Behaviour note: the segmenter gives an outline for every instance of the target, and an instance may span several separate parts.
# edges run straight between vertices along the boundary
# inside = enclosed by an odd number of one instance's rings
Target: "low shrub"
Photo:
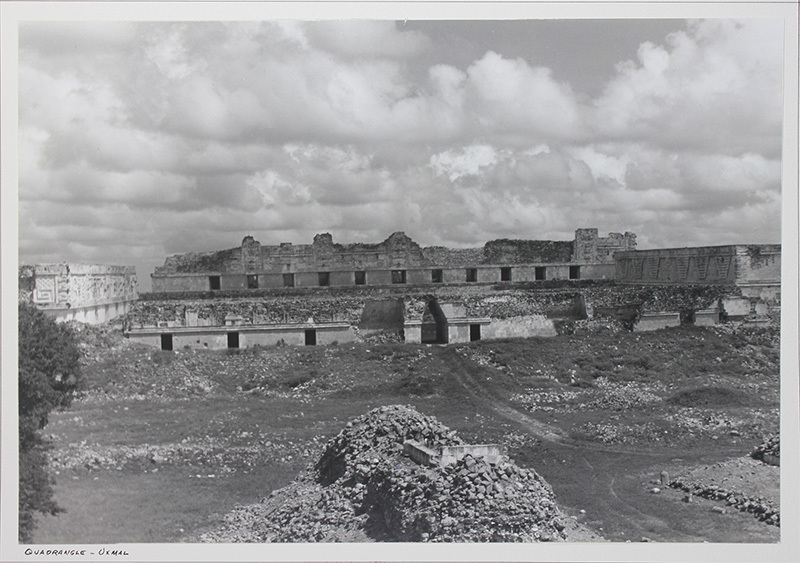
[[[741,406],[751,406],[760,402],[757,397],[740,390],[722,386],[710,386],[706,387],[696,387],[683,390],[676,393],[669,397],[666,401],[670,404],[687,407]]]

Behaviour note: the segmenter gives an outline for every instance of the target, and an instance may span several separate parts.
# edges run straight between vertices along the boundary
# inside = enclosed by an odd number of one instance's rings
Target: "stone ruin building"
[[[402,233],[394,233],[381,243],[335,244],[329,234],[317,235],[310,245],[262,245],[248,235],[239,247],[226,250],[170,256],[152,275],[153,291],[139,297],[134,267],[73,264],[41,264],[19,268],[20,299],[30,301],[57,320],[101,323],[121,316],[126,337],[167,350],[182,348],[237,348],[278,345],[320,345],[358,341],[399,341],[411,343],[455,343],[491,339],[556,335],[569,322],[605,318],[618,320],[631,330],[651,330],[683,324],[712,325],[729,319],[755,323],[777,322],[780,314],[781,245],[744,245],[638,250],[634,233],[599,235],[597,229],[577,229],[573,241],[495,240],[476,248],[422,247]]]
[[[153,292],[217,291],[268,288],[323,287],[476,283],[489,283],[570,279],[614,279],[614,252],[636,248],[636,236],[631,233],[612,233],[606,238],[599,237],[597,229],[577,229],[574,241],[494,240],[479,248],[451,249],[443,247],[422,247],[402,232],[396,232],[379,244],[335,244],[330,233],[316,235],[311,245],[295,245],[289,243],[267,246],[249,236],[244,238],[240,247],[215,252],[193,253],[171,256],[151,275]]]
[[[244,238],[240,247],[226,250],[170,256],[151,276],[154,294],[177,298],[203,292],[221,299],[232,292],[244,295],[265,290],[332,289],[377,290],[370,298],[356,297],[352,304],[337,296],[339,315],[318,314],[307,306],[316,300],[324,302],[326,296],[311,295],[278,318],[259,308],[211,315],[201,303],[170,315],[172,319],[130,326],[128,336],[165,348],[202,346],[210,348],[284,344],[309,345],[349,342],[358,338],[357,329],[361,334],[398,333],[405,342],[466,342],[479,339],[554,333],[552,326],[538,318],[517,322],[492,318],[468,309],[459,297],[469,286],[586,279],[614,279],[614,252],[636,248],[636,239],[633,233],[612,233],[607,237],[599,237],[597,229],[578,229],[574,241],[493,240],[478,248],[452,249],[441,247],[422,247],[400,231],[378,244],[335,244],[330,234],[316,235],[311,245],[263,245],[249,236]],[[424,287],[440,293],[440,288],[458,288],[447,301],[438,296],[411,294]],[[271,308],[280,309],[292,299],[283,298]],[[297,310],[310,312],[305,318],[297,315]]]
[[[422,247],[403,233],[395,233],[379,244],[335,244],[329,234],[317,235],[311,245],[262,245],[248,235],[239,248],[171,256],[152,274],[153,294],[145,295],[126,318],[126,336],[166,350],[181,348],[238,348],[275,345],[319,345],[369,340],[421,343],[453,343],[513,337],[555,336],[566,322],[605,317],[623,322],[630,330],[650,330],[683,324],[712,325],[727,319],[774,323],[780,314],[780,245],[737,245],[672,249],[637,250],[635,233],[614,233],[599,238],[597,229],[578,229],[573,241],[495,240],[477,248]]]
[[[708,285],[735,288],[724,300],[724,309],[728,316],[738,318],[747,317],[764,321],[769,317],[779,315],[781,284],[781,246],[774,244],[760,245],[733,245],[626,251],[615,253],[615,282],[621,285],[670,286],[698,286]],[[647,329],[651,324],[655,328],[682,324],[676,311],[662,311],[646,314],[640,319],[639,329]],[[693,312],[696,322],[712,324],[718,322],[719,314],[716,308]]]
[[[66,263],[48,264],[24,265],[19,268],[19,299],[32,303],[57,321],[77,321],[89,324],[99,324],[127,314],[138,299],[138,289],[135,268],[131,266],[97,265]]]

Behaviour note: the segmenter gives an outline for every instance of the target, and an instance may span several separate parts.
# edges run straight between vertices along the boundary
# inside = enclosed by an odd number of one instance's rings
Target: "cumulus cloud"
[[[440,22],[440,34],[425,34],[388,21],[331,22],[27,23],[20,28],[20,251],[24,260],[90,260],[119,263],[127,255],[150,268],[166,254],[235,246],[248,233],[267,243],[309,241],[315,232],[332,231],[338,240],[378,241],[398,229],[425,244],[475,245],[497,237],[570,239],[577,227],[637,231],[641,245],[716,244],[746,240],[776,241],[779,236],[782,102],[782,39],[780,22],[769,20],[675,22],[675,32],[643,43],[608,70],[610,79],[596,98],[589,98],[555,70],[503,52],[484,34],[476,34],[478,56],[463,64],[436,60],[439,44],[456,22]]]
[[[753,150],[763,151],[774,157],[780,155],[781,138],[776,133],[782,126],[783,35],[781,21],[752,19],[744,21],[710,20],[690,22],[687,30],[670,33],[665,44],[643,43],[637,52],[637,60],[621,62],[617,68],[617,76],[609,82],[601,96],[593,104],[595,126],[601,135],[616,139],[640,139],[669,149],[718,151],[734,155]]]
[[[495,133],[508,133],[524,130],[529,136],[537,135],[541,138],[569,138],[580,134],[581,126],[577,101],[570,85],[555,82],[550,69],[531,66],[521,59],[509,60],[491,51],[468,68],[469,85],[476,111],[480,117],[480,125]]]
[[[459,151],[448,150],[430,157],[430,163],[436,173],[446,175],[450,181],[455,181],[462,177],[470,175],[475,176],[479,174],[482,169],[498,163],[498,155],[492,146],[486,145],[472,145]]]

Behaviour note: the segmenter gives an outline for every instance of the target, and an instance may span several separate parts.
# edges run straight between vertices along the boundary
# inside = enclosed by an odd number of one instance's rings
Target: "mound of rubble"
[[[409,542],[530,542],[598,539],[558,509],[551,487],[535,471],[519,467],[503,455],[484,456],[470,454],[470,447],[452,448],[464,454],[440,459],[435,454],[421,463],[403,455],[412,443],[421,451],[434,453],[448,447],[465,445],[455,433],[431,417],[425,416],[409,407],[395,405],[381,407],[353,420],[327,444],[318,460],[288,486],[274,492],[259,504],[239,508],[227,516],[224,528],[202,535],[200,541],[237,542],[400,541]]]
[[[750,453],[750,457],[762,461],[771,465],[780,465],[780,435],[775,435],[767,438],[763,443],[758,446]]]

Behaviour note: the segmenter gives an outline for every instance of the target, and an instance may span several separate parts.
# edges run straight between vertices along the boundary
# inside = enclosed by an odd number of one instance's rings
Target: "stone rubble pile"
[[[644,384],[633,381],[621,383],[609,381],[607,377],[598,377],[595,381],[595,385],[601,392],[600,397],[588,404],[588,408],[595,408],[619,411],[648,406],[662,402],[661,397],[652,391],[656,389],[664,391],[665,386],[659,382]]]
[[[570,290],[540,290],[535,292],[511,291],[497,291],[483,295],[465,296],[463,300],[465,304],[469,315],[497,319],[506,319],[520,316],[549,314],[553,316],[579,316],[584,312],[580,302],[580,293]]]
[[[705,484],[701,482],[685,481],[679,477],[669,482],[670,487],[682,490],[692,495],[714,500],[724,501],[726,505],[743,512],[751,513],[759,520],[771,525],[780,526],[780,509],[767,499],[759,498],[750,498],[741,493],[729,490],[714,484]]]
[[[414,440],[434,450],[445,445],[461,445],[463,440],[434,418],[422,415],[410,407],[393,405],[381,407],[353,420],[326,445],[320,458],[288,486],[274,492],[260,504],[241,508],[228,515],[224,529],[201,536],[201,541],[266,541],[283,542],[306,541],[513,542],[565,540],[578,525],[559,511],[551,487],[534,471],[518,467],[503,455],[495,464],[469,454],[445,467],[420,465],[403,455],[403,441]]]
[[[641,311],[673,311],[706,309],[715,306],[722,297],[740,294],[741,290],[727,286],[709,286],[705,285],[679,286],[626,285],[605,287],[599,286],[585,288],[583,294],[587,302],[598,308],[611,308],[635,303]]]
[[[403,335],[401,330],[385,329],[387,330],[362,330],[355,326],[352,327],[358,341],[373,344],[382,344],[399,343],[403,342]]]
[[[611,317],[601,317],[596,318],[579,320],[571,319],[556,319],[553,321],[556,332],[560,335],[587,335],[606,332],[609,333],[616,333],[628,330],[622,321]]]
[[[566,520],[558,511],[551,488],[536,472],[518,467],[506,460],[494,464],[467,454],[464,458],[437,471],[425,472],[415,466],[377,467],[366,485],[365,501],[372,504],[366,507],[368,512],[382,514],[381,529],[376,530],[378,538],[391,541],[470,542],[488,542],[556,541],[566,539]]]
[[[347,423],[344,429],[328,443],[315,467],[321,483],[330,483],[337,480],[346,481],[352,479],[356,472],[364,472],[369,464],[375,465],[388,456],[403,456],[403,441],[413,440],[432,448],[443,446],[457,446],[463,443],[456,433],[432,417],[423,415],[412,408],[399,405],[390,405],[375,409]]]
[[[750,453],[750,457],[762,461],[771,465],[779,465],[780,453],[780,435],[775,435],[767,438],[763,443],[758,446]]]

